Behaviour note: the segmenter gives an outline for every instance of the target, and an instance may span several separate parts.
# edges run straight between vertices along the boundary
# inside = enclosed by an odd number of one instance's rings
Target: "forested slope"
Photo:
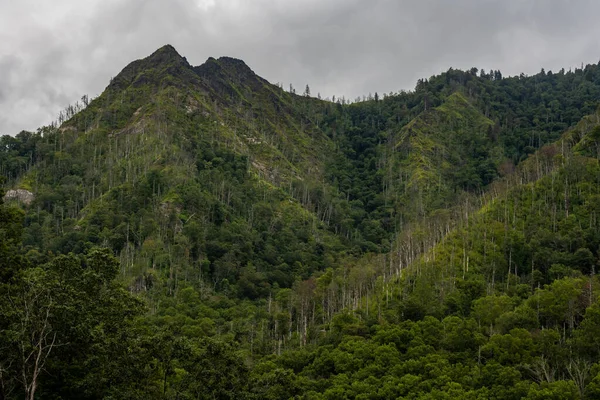
[[[598,349],[591,338],[596,330],[599,192],[598,185],[600,66],[592,65],[573,71],[504,78],[498,72],[452,70],[419,82],[414,91],[372,96],[356,103],[326,101],[285,91],[261,78],[240,60],[224,57],[193,67],[169,45],[128,65],[96,100],[84,99],[60,115],[58,124],[0,139],[0,171],[6,180],[5,188],[31,191],[33,202],[0,204],[1,255],[2,397],[32,397],[93,398],[416,398],[594,398],[598,389]]]
[[[361,284],[371,291],[355,291],[350,295],[359,297],[359,304],[334,317],[328,326],[330,334],[317,346],[289,352],[274,360],[271,371],[294,373],[286,396],[307,392],[309,398],[434,398],[555,399],[594,398],[599,395],[600,369],[597,341],[600,282],[595,274],[599,262],[600,232],[598,217],[600,202],[600,164],[597,155],[590,157],[597,147],[600,116],[596,113],[584,119],[555,144],[545,147],[527,160],[516,174],[502,183],[481,209],[471,214],[414,262],[389,278],[390,284],[367,275]],[[379,261],[382,273],[386,273],[385,258]],[[316,290],[314,301],[323,301]]]

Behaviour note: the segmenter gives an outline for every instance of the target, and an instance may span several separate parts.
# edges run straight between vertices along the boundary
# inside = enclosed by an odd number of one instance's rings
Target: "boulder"
[[[21,203],[26,205],[30,205],[33,201],[35,197],[33,193],[27,190],[23,189],[12,189],[14,190],[9,190],[5,193],[4,198],[5,201],[17,201]]]

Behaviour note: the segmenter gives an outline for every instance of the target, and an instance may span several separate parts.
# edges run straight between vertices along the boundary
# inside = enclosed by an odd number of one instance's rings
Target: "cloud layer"
[[[533,74],[541,69],[554,70],[598,62],[600,58],[600,27],[596,20],[600,12],[600,2],[592,0],[496,0],[368,0],[142,0],[55,0],[51,2],[39,0],[0,1],[0,134],[14,134],[23,129],[32,130],[53,120],[59,111],[85,94],[92,96],[100,94],[110,79],[132,60],[144,57],[169,42],[193,65],[202,64],[208,57],[231,56],[243,59],[255,72],[272,82],[291,83],[300,90],[308,83],[313,94],[344,96],[350,98],[376,92],[380,93],[413,88],[417,79],[433,75],[449,68],[471,68],[500,69],[504,75]]]

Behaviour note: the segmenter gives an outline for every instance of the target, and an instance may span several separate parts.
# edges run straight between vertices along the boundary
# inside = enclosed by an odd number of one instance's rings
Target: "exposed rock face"
[[[33,193],[27,190],[23,189],[16,189],[14,190],[8,190],[5,195],[4,198],[5,201],[18,201],[26,205],[30,205],[33,201],[35,197]]]

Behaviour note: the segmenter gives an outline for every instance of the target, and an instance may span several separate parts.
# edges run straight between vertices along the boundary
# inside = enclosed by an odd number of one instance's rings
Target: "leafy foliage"
[[[303,97],[289,93],[255,75],[241,60],[223,57],[193,68],[169,45],[131,64],[112,80],[104,93],[60,125],[0,138],[0,172],[10,187],[27,189],[36,195],[32,204],[0,204],[0,392],[2,398],[340,398],[406,398],[596,398],[600,392],[600,360],[598,294],[600,174],[597,100],[600,93],[600,65],[591,65],[573,71],[504,78],[499,71],[453,70],[418,82],[414,91],[374,97],[352,104],[311,99],[308,84]]]

